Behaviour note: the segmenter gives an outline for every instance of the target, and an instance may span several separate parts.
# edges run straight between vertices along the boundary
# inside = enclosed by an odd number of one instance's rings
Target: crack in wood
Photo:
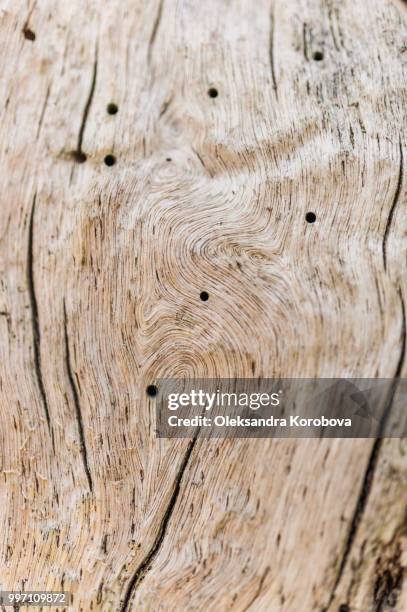
[[[83,154],[82,147],[83,142],[83,138],[90,109],[94,95],[97,77],[98,63],[98,43],[96,40],[95,51],[95,56],[93,66],[93,70],[91,84],[89,92],[84,109],[81,123],[79,131],[78,138],[77,149],[76,154],[80,155]]]
[[[51,84],[48,84],[46,93],[43,106],[41,112],[38,124],[36,139],[38,140],[41,130],[43,122],[45,115],[45,113],[49,98],[50,94]]]
[[[396,207],[400,198],[402,188],[404,172],[404,159],[402,143],[400,138],[399,147],[400,153],[399,172],[397,184],[395,193],[386,226],[382,245],[383,255],[383,261],[385,270],[387,270],[387,244],[389,233],[392,223]]]
[[[192,148],[192,149],[194,153],[197,157],[201,165],[206,173],[212,178],[214,177],[213,173],[208,169],[202,157],[197,150],[193,147]]]
[[[376,561],[376,565],[375,569],[376,579],[374,584],[373,599],[376,607],[374,612],[381,612],[386,609],[391,608],[395,609],[401,592],[404,579],[404,569],[402,561],[403,541],[407,533],[407,512],[405,512],[401,523],[395,530],[392,538],[380,555]]]
[[[149,569],[149,565],[154,559],[159,551],[165,537],[172,514],[179,496],[182,480],[189,462],[199,434],[199,429],[194,437],[189,443],[183,458],[175,480],[173,491],[161,522],[155,539],[150,550],[133,575],[128,584],[120,610],[120,612],[128,612],[130,601],[134,594],[137,587],[144,578]]]
[[[396,370],[395,378],[400,377],[402,372],[405,359],[406,347],[406,315],[405,304],[402,292],[399,286],[398,291],[401,307],[402,317],[401,340],[401,349],[399,358]]]
[[[350,525],[340,564],[334,584],[327,605],[322,612],[328,611],[334,599],[338,587],[344,572],[354,541],[357,532],[365,509],[370,492],[382,442],[382,439],[377,438],[374,443],[370,454],[361,489],[360,490],[355,508]]]
[[[74,401],[75,411],[79,434],[80,440],[80,450],[87,479],[90,491],[93,492],[93,483],[87,457],[87,450],[81,409],[78,390],[76,385],[74,379],[71,361],[68,334],[68,326],[65,299],[63,301],[64,327],[65,351],[65,359],[68,378]]]
[[[29,224],[28,237],[27,260],[27,279],[31,316],[34,354],[34,362],[36,378],[43,406],[47,424],[52,440],[53,449],[55,452],[53,434],[51,426],[50,412],[42,373],[41,354],[41,334],[39,320],[38,304],[36,294],[34,272],[34,258],[33,254],[34,234],[34,221],[37,192],[33,197]]]
[[[172,95],[169,99],[165,100],[161,107],[159,114],[159,119],[161,119],[165,114],[169,108],[173,100],[173,99]]]
[[[269,51],[269,55],[271,72],[273,87],[274,91],[278,100],[278,92],[276,75],[275,66],[274,47],[275,29],[275,19],[273,10],[273,6],[270,15],[270,28]]]
[[[303,23],[303,33],[302,31],[303,37],[303,50],[304,58],[308,61],[309,61],[308,50],[308,44],[307,40],[308,36],[308,25],[307,23]]]
[[[402,587],[404,575],[403,566],[401,560],[401,545],[398,543],[393,554],[389,559],[385,559],[382,563],[384,567],[381,567],[380,558],[376,567],[377,577],[374,586],[374,592],[373,596],[376,608],[374,612],[381,612],[386,609],[391,608],[396,608],[397,603]]]
[[[340,51],[340,47],[336,36],[334,26],[333,11],[333,7],[331,3],[329,3],[328,8],[328,15],[329,27],[331,35],[336,51],[338,52]]]
[[[328,611],[334,599],[338,587],[342,577],[365,509],[371,489],[374,475],[383,441],[383,435],[386,424],[390,416],[393,402],[397,387],[397,381],[400,377],[402,372],[405,359],[406,347],[406,319],[405,304],[400,287],[398,291],[400,299],[402,312],[401,345],[400,353],[394,376],[394,381],[390,388],[389,396],[379,427],[377,437],[373,445],[369,458],[363,481],[350,525],[340,564],[327,606],[323,610],[323,612]]]
[[[152,53],[153,48],[161,20],[163,5],[163,0],[160,1],[153,27],[149,41],[147,55],[148,59],[148,63],[151,63]]]

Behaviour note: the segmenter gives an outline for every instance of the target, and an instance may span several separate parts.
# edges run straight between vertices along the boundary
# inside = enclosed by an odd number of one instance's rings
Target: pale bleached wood
[[[335,610],[346,604],[353,610],[384,610],[393,597],[396,610],[406,608],[405,567],[405,443],[397,441],[156,441],[153,401],[146,399],[145,386],[161,376],[405,376],[405,284],[406,187],[400,153],[405,152],[406,18],[400,3],[383,0],[207,1],[127,1],[54,3],[43,0],[34,3],[3,1],[1,7],[1,135],[2,184],[0,230],[1,470],[1,588],[71,589],[76,610]],[[109,169],[102,161],[111,152],[118,163]],[[307,226],[304,215],[314,210],[318,222]],[[108,102],[118,103],[118,115],[106,114]],[[75,163],[78,148],[88,156],[85,164]],[[218,88],[218,98],[207,97],[209,86]],[[203,289],[211,295],[205,304],[198,299]],[[24,38],[23,30],[35,32],[35,40]],[[312,58],[319,50],[325,55],[321,62]]]

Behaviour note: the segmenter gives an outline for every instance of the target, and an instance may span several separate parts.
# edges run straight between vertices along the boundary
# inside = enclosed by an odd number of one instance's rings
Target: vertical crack
[[[400,339],[400,353],[396,368],[385,409],[380,423],[378,433],[372,448],[354,512],[352,518],[343,552],[341,561],[328,603],[322,612],[327,612],[332,603],[346,566],[369,496],[382,444],[386,425],[390,415],[393,402],[397,387],[397,382],[402,373],[406,350],[406,319],[405,304],[400,287],[398,291],[400,299],[402,316],[402,323]]]
[[[50,94],[51,84],[48,84],[46,93],[44,101],[39,120],[38,125],[36,137],[37,141],[38,140],[41,130],[44,118],[45,117],[45,113],[49,98]]]
[[[68,378],[73,397],[80,441],[80,450],[86,475],[90,491],[93,492],[93,484],[88,462],[86,445],[82,415],[78,391],[74,380],[71,362],[68,334],[68,325],[65,301],[65,298],[63,301],[64,325],[65,353],[65,359],[67,370]]]
[[[404,159],[402,143],[400,138],[399,146],[400,152],[400,157],[399,172],[397,184],[395,193],[386,226],[382,245],[383,257],[384,269],[387,270],[387,244],[388,238],[394,215],[395,210],[401,194],[404,172]]]
[[[330,31],[331,35],[336,51],[339,52],[340,50],[340,46],[335,33],[334,22],[334,9],[331,0],[329,0],[327,8],[328,12],[328,18]]]
[[[151,63],[152,51],[160,23],[162,14],[163,4],[163,0],[160,0],[160,1],[156,17],[154,22],[153,27],[149,41],[148,46],[148,63],[150,64]]]
[[[179,495],[182,480],[189,462],[199,434],[199,429],[194,437],[189,443],[183,458],[175,480],[173,491],[166,510],[162,519],[155,539],[150,549],[130,580],[127,587],[122,604],[120,608],[120,612],[128,612],[130,601],[137,587],[144,578],[149,569],[151,563],[157,554],[165,537],[168,526],[170,520]]]
[[[307,40],[308,36],[308,27],[307,23],[304,23],[303,26],[303,50],[304,56],[307,61],[309,60],[308,51],[308,44]]]
[[[405,304],[402,292],[400,286],[398,289],[399,300],[400,299],[402,318],[402,322],[400,342],[401,346],[400,354],[396,370],[395,378],[401,377],[402,372],[405,359],[406,347],[406,326],[407,328],[406,319],[406,315]]]
[[[193,152],[194,152],[198,159],[201,165],[207,174],[212,178],[213,178],[213,174],[207,167],[202,157],[197,150],[193,147],[192,148]]]
[[[172,95],[169,99],[165,100],[161,107],[159,115],[160,120],[165,114],[169,108],[173,100],[173,99]]]
[[[84,155],[82,148],[83,138],[90,109],[94,95],[97,77],[98,61],[98,42],[96,42],[95,49],[95,54],[93,66],[93,70],[91,84],[89,92],[83,112],[82,119],[78,135],[77,150],[74,152],[77,157],[80,157]]]
[[[326,606],[322,612],[327,612],[331,605],[344,572],[353,544],[357,532],[363,515],[370,492],[382,442],[382,439],[377,438],[374,443],[370,454],[362,485],[359,494],[349,529],[340,564],[332,590],[330,597]]]
[[[47,424],[52,438],[53,449],[55,450],[53,434],[51,424],[49,408],[42,372],[41,355],[41,335],[39,323],[39,319],[38,306],[36,294],[34,272],[34,258],[33,254],[34,234],[34,220],[37,194],[35,193],[33,199],[30,217],[28,235],[27,262],[27,280],[29,297],[31,314],[34,355],[34,362],[36,378],[44,410]]]
[[[269,55],[271,72],[273,88],[275,92],[277,100],[278,98],[278,93],[276,75],[275,67],[274,48],[275,26],[275,19],[273,10],[273,6],[270,15],[270,27],[269,50]]]

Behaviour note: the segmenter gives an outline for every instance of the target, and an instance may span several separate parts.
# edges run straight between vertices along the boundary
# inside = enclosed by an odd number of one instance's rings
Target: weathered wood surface
[[[0,13],[1,61],[0,367],[1,419],[0,587],[4,589],[62,589],[74,592],[74,611],[180,610],[355,611],[407,609],[406,441],[339,440],[157,441],[154,435],[154,402],[146,397],[145,386],[162,376],[405,376],[406,220],[406,103],[407,13],[404,2],[385,0],[182,0],[32,1],[2,0]],[[114,154],[118,163],[108,168],[103,159]],[[314,225],[304,221],[309,210],[317,214]],[[118,104],[118,114],[107,114],[108,103]],[[198,297],[203,289],[211,296],[205,304]],[[216,99],[207,95],[211,86],[219,91]]]

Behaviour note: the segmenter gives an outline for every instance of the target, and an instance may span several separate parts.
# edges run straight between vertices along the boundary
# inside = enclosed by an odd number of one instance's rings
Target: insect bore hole
[[[84,152],[80,151],[73,151],[72,153],[72,157],[75,162],[81,164],[86,162],[87,158],[86,154]]]
[[[156,397],[158,391],[156,385],[155,385],[152,384],[147,386],[146,391],[147,395],[152,398]]]
[[[110,154],[109,154],[105,156],[104,161],[105,165],[110,167],[116,164],[116,158],[114,155]]]
[[[314,223],[316,220],[316,214],[312,212],[307,212],[305,216],[306,221],[309,223]]]
[[[200,294],[200,297],[201,301],[208,301],[209,297],[209,296],[208,292],[204,291],[203,290]]]
[[[210,98],[214,98],[218,97],[218,90],[216,88],[212,87],[208,90],[208,94]]]
[[[322,51],[316,51],[315,53],[314,51],[313,57],[314,61],[322,61],[324,59],[324,55]]]
[[[23,30],[23,34],[26,39],[31,41],[35,41],[36,37],[35,33],[29,28],[27,27],[26,26]]]
[[[114,103],[109,103],[107,106],[107,110],[108,114],[113,115],[117,114],[118,110],[118,106]]]

